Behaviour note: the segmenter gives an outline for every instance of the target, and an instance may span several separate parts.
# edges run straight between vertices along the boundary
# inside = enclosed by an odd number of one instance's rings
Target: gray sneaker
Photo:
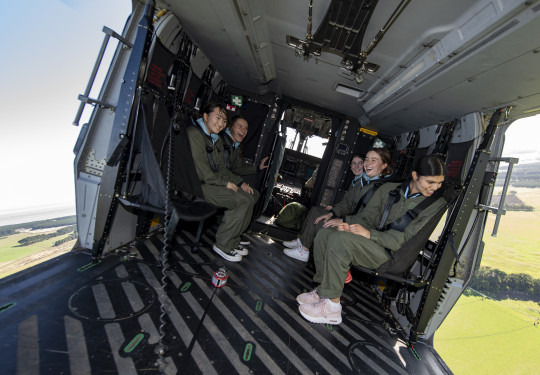
[[[240,245],[236,247],[233,251],[234,251],[238,254],[242,256],[247,256],[249,252],[248,249],[247,249],[240,244]]]
[[[305,304],[311,304],[316,303],[320,301],[320,297],[317,291],[317,289],[312,290],[314,291],[304,293],[297,296],[296,299],[297,301],[300,305]]]
[[[332,306],[328,298],[323,298],[319,302],[311,304],[305,304],[299,305],[299,311],[302,316],[307,320],[313,323],[318,323],[336,325],[342,323],[342,318],[341,314],[342,310],[341,304],[336,307]]]
[[[220,249],[214,244],[213,246],[213,250],[219,255],[223,258],[229,261],[234,262],[238,262],[242,260],[242,256],[239,254],[234,250],[228,253],[225,252]]]

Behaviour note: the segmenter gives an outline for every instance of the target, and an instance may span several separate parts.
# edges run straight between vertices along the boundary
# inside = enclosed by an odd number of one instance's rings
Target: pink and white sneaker
[[[341,314],[342,310],[341,303],[336,306],[327,298],[323,298],[318,302],[311,304],[303,304],[299,305],[299,311],[302,316],[307,320],[313,323],[329,324],[334,325],[340,324],[342,322],[342,318]]]
[[[292,258],[299,260],[303,262],[308,262],[309,258],[309,254],[310,252],[306,250],[302,247],[302,246],[290,249],[285,249],[284,251],[285,255],[286,255]]]

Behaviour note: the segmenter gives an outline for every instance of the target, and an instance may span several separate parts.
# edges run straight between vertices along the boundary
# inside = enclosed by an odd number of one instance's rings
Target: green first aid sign
[[[241,107],[242,105],[242,96],[232,95],[231,96],[231,104]]]

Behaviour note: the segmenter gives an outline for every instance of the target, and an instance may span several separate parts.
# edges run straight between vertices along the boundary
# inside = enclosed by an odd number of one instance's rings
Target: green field
[[[496,301],[474,296],[462,296],[435,335],[434,343],[435,349],[455,374],[527,374],[540,373],[540,357],[537,352],[540,345],[540,305],[532,301],[516,301],[510,300]],[[535,207],[535,212],[508,212],[501,219],[497,237],[491,237],[495,216],[489,214],[483,239],[486,244],[481,265],[499,269],[507,273],[526,273],[540,279],[540,189],[512,188],[524,203]]]
[[[18,241],[23,238],[35,235],[35,233],[19,233],[16,234],[0,238],[0,263],[11,261],[52,247],[57,240],[58,240],[68,236],[64,235],[26,246],[20,247]],[[54,228],[49,231],[43,232],[39,232],[45,234],[55,232],[58,228]]]
[[[11,269],[7,272],[3,267],[13,261],[21,260],[26,257],[39,253],[46,250],[55,249],[53,246],[55,242],[68,236],[69,234],[62,235],[46,240],[28,245],[29,246],[19,246],[18,241],[23,238],[32,236],[38,233],[18,233],[8,236],[0,237],[0,279],[7,276],[22,269]],[[38,232],[41,234],[45,234],[55,232],[59,228],[52,228],[48,231]]]
[[[436,350],[452,371],[456,374],[529,374],[540,373],[540,357],[537,352],[540,345],[540,324],[534,325],[540,316],[537,311],[527,315],[515,310],[516,305],[524,311],[531,302],[501,301],[495,301],[475,296],[462,296],[435,335],[434,344]]]
[[[507,273],[526,273],[536,278],[540,278],[540,188],[516,188],[512,186],[511,190],[516,190],[519,198],[526,204],[535,207],[535,212],[523,212],[511,211],[502,216],[496,238],[491,236],[492,231],[495,220],[495,215],[489,214],[483,239],[486,244],[481,265],[499,269]]]

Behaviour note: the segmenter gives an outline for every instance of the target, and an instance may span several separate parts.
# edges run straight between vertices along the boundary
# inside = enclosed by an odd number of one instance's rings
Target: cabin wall
[[[99,202],[104,198],[99,194],[100,187],[105,169],[110,167],[106,166],[105,160],[115,116],[114,109],[99,106],[94,107],[88,123],[83,125],[77,143],[78,147],[74,161],[77,221],[79,237],[79,245],[90,250],[96,241],[95,232],[96,217],[100,209]],[[97,100],[117,106],[124,72],[129,60],[131,49],[118,42],[112,61]],[[141,16],[144,7],[140,4],[133,11],[132,15],[123,32],[122,36],[130,42],[134,42],[137,31],[137,23]],[[124,238],[118,240],[112,239],[109,243],[110,247],[120,243],[125,243],[134,238],[134,231],[125,230],[118,233]],[[108,48],[112,48],[113,38],[109,42]]]

